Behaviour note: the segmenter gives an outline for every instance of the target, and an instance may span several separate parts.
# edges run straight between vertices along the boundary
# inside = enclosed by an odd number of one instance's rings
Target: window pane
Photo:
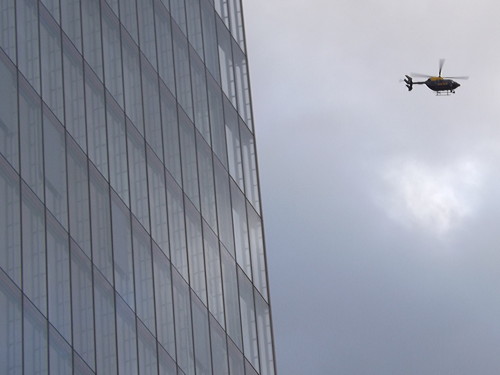
[[[159,374],[162,375],[177,375],[177,367],[174,361],[161,346],[158,347],[159,355]]]
[[[0,239],[0,266],[17,285],[21,286],[21,237],[20,192],[19,177],[7,164],[3,158],[0,158],[0,195],[4,200],[0,205]]]
[[[194,127],[185,115],[180,111],[180,134],[181,150],[183,189],[186,194],[196,207],[199,209],[199,193],[198,176],[196,156],[195,131]]]
[[[89,181],[87,165],[87,160],[84,154],[74,142],[68,138],[67,147],[68,145],[68,193],[70,234],[90,259],[91,256],[90,215],[89,208]]]
[[[240,46],[244,51],[245,47],[244,33],[243,26],[242,12],[240,0],[229,0],[229,12],[231,28],[231,32],[235,40],[239,43]]]
[[[61,2],[62,24],[63,32],[68,36],[79,51],[81,52],[82,39],[81,32],[81,19],[80,4],[80,0],[65,0]]]
[[[261,219],[251,206],[247,204],[249,230],[249,234],[251,253],[252,262],[253,280],[254,284],[267,301],[268,298],[267,280],[266,261],[263,234],[262,221]]]
[[[253,130],[250,95],[248,71],[246,58],[244,54],[237,45],[233,42],[233,53],[235,68],[236,84],[238,100],[238,110],[240,115],[246,123],[249,128]]]
[[[23,184],[22,187],[22,243],[23,291],[40,310],[45,314],[47,310],[46,265],[45,240],[45,216],[44,209],[41,202],[36,198],[28,187]]]
[[[159,158],[163,161],[163,148],[162,129],[160,109],[160,100],[158,80],[157,74],[146,60],[142,58],[142,80],[144,93],[145,123],[146,140]]]
[[[130,212],[120,199],[115,194],[111,194],[112,218],[113,240],[114,260],[115,288],[129,306],[133,309],[135,308],[134,293],[133,266],[131,235],[131,231]]]
[[[65,133],[63,127],[44,106],[44,147],[45,155],[44,159],[45,171],[45,195],[47,207],[62,225],[67,228],[68,213],[67,206],[67,195],[66,156]]]
[[[218,48],[214,9],[208,1],[201,1],[202,22],[203,30],[204,46],[205,62],[209,71],[216,81],[220,83],[220,78],[218,54]]]
[[[257,338],[256,323],[255,310],[253,294],[253,287],[250,281],[240,268],[238,268],[238,274],[240,301],[240,306],[242,323],[244,355],[251,363],[255,368],[259,369],[259,358]]]
[[[134,268],[135,272],[134,277],[135,283],[136,297],[137,315],[151,332],[156,332],[153,279],[151,244],[150,238],[142,226],[133,218],[133,240]]]
[[[250,256],[249,235],[248,230],[247,217],[245,199],[243,194],[234,183],[232,180],[231,182],[232,212],[234,232],[235,239],[236,257],[237,262],[247,275],[250,278],[252,278],[252,270]]]
[[[96,339],[96,373],[101,374],[117,374],[117,359],[116,342],[114,292],[111,286],[101,275],[99,271],[94,270],[95,315]]]
[[[104,102],[105,104],[104,93],[104,88],[102,84],[92,71],[85,64],[85,88],[87,116],[88,153],[89,157],[103,175],[108,179],[107,139]]]
[[[136,8],[137,10],[136,0],[120,0],[120,17],[123,24],[127,30],[134,40],[137,45],[138,43],[138,36],[137,15]]]
[[[101,37],[100,3],[100,0],[86,0],[81,2],[82,23],[83,35],[83,48],[85,60],[89,63],[92,68],[101,80],[103,76],[102,71],[102,60]]]
[[[0,341],[0,373],[4,374],[21,375],[23,366],[22,351],[22,341],[23,337],[22,324],[22,318],[21,293],[19,289],[15,287],[4,272],[0,270],[0,337],[3,337]]]
[[[15,16],[15,8],[16,0],[4,0],[0,5],[0,21],[1,26],[0,39],[0,46],[9,56],[16,63],[16,39]]]
[[[63,55],[65,104],[65,125],[67,130],[78,143],[83,150],[87,149],[86,138],[85,109],[84,100],[83,60],[78,52],[67,38],[63,36]]]
[[[177,357],[177,363],[186,375],[194,375],[195,373],[192,330],[191,317],[191,309],[189,289],[188,285],[177,272],[173,272],[173,291],[175,311],[175,327],[176,335]]]
[[[171,6],[170,13],[171,11],[172,16],[184,34],[185,35],[187,35],[186,30],[186,23],[185,4],[185,0],[170,0]]]
[[[224,315],[222,280],[220,257],[218,240],[216,236],[208,227],[205,222],[203,231],[206,263],[207,275],[208,303],[210,311],[218,321],[220,325],[224,326],[225,322]]]
[[[42,85],[42,96],[44,101],[57,117],[61,121],[63,121],[63,107],[62,72],[61,39],[60,28],[42,6],[40,9],[40,39],[41,63]]]
[[[146,56],[150,63],[156,68],[156,55],[155,34],[154,13],[153,4],[153,0],[141,0],[138,5],[139,25],[140,47],[143,52]]]
[[[53,326],[49,326],[49,345],[50,367],[50,375],[62,375],[71,374],[73,370],[72,361],[72,350],[70,346],[67,341],[63,338]]]
[[[186,202],[186,221],[187,237],[189,264],[190,286],[206,306],[207,300],[206,293],[205,268],[201,226],[201,220],[200,215],[191,203]]]
[[[173,55],[172,36],[170,16],[164,7],[160,0],[154,0],[157,41],[159,74],[171,92],[175,92],[175,83],[174,66]]]
[[[0,77],[2,77],[2,83],[0,86],[0,152],[17,170],[19,169],[18,142],[19,133],[18,126],[18,100],[17,77],[17,70],[0,50]]]
[[[209,117],[206,79],[205,74],[205,67],[200,59],[192,53],[192,65],[193,89],[194,111],[195,126],[202,135],[208,144],[211,144],[210,133]]]
[[[236,270],[236,265],[234,260],[226,250],[221,249],[224,297],[226,316],[226,329],[228,334],[240,349],[242,346],[241,327],[241,323],[238,290]]]
[[[234,106],[236,107],[236,97],[232,55],[231,46],[231,37],[228,30],[218,18],[217,21],[217,32],[218,40],[220,65],[221,79],[221,85],[224,92]]]
[[[120,38],[120,31],[118,19],[116,17],[111,11],[110,9],[104,6],[103,9],[103,35],[104,57],[105,84],[107,88],[122,108],[123,106],[123,92],[122,69],[122,60]]]
[[[26,297],[23,301],[23,318],[24,322],[23,327],[23,351],[24,357],[23,364],[25,374],[48,374],[48,353],[47,322],[37,309],[29,301]]]
[[[48,295],[49,309],[48,313],[50,322],[68,342],[71,342],[71,320],[70,265],[68,235],[56,220],[49,214],[47,214],[47,255]]]
[[[164,139],[165,164],[168,170],[179,184],[182,184],[181,177],[181,161],[180,157],[179,134],[177,110],[175,100],[166,87],[162,86],[160,87],[160,94],[161,104],[162,124]]]
[[[147,174],[145,152],[145,146],[144,139],[128,121],[127,125],[128,147],[128,158],[130,174],[129,173],[131,196],[131,203],[130,205],[133,213],[145,228],[149,231],[149,202],[147,180]]]
[[[194,340],[196,359],[196,375],[212,375],[210,338],[209,332],[208,311],[202,302],[192,293],[193,320]]]
[[[135,316],[133,312],[127,304],[118,296],[116,296],[117,333],[118,351],[118,369],[120,375],[137,375],[138,371],[137,346],[137,340]]]
[[[224,102],[225,126],[229,169],[230,174],[237,183],[241,190],[244,190],[243,175],[241,151],[240,135],[239,132],[238,116],[232,105],[225,99]]]
[[[208,94],[210,114],[210,119],[212,138],[212,146],[215,153],[224,166],[227,166],[227,155],[226,142],[223,107],[222,100],[222,93],[220,88],[214,80],[209,75],[208,84]]]
[[[219,230],[219,235],[221,240],[234,256],[234,245],[232,221],[231,203],[230,196],[229,177],[227,172],[217,160],[215,163],[215,177],[216,187],[217,207]]]
[[[155,294],[157,317],[157,335],[159,343],[168,351],[174,359],[176,355],[175,347],[174,326],[173,304],[172,289],[172,284],[170,263],[163,253],[157,248],[153,246],[154,266],[155,288]]]
[[[42,132],[41,103],[40,99],[25,80],[20,80],[19,84],[20,90],[19,103],[20,125],[20,132],[21,142],[20,146],[21,154],[21,174],[24,180],[37,195],[43,201],[44,194],[43,181],[44,183],[43,162],[43,139]]]
[[[129,187],[127,155],[127,143],[125,117],[122,110],[108,93],[106,96],[106,105],[108,133],[111,141],[109,144],[109,159],[110,181],[112,187],[127,205],[129,205]]]
[[[168,174],[167,176],[167,192],[168,216],[170,239],[171,260],[176,269],[178,270],[185,279],[188,279],[187,250],[186,245],[186,235],[184,213],[183,194],[180,188]]]
[[[143,125],[142,99],[141,82],[139,56],[139,50],[127,33],[122,32],[122,50],[123,66],[124,82],[125,104],[125,111],[128,116],[142,135],[144,134]]]
[[[90,177],[90,188],[91,218],[93,261],[109,282],[113,284],[113,258],[112,249],[111,226],[110,201],[109,194],[109,187],[103,178],[95,168],[91,167],[89,175]]]
[[[79,354],[93,369],[95,368],[94,343],[94,308],[92,286],[92,266],[90,260],[85,256],[74,242],[71,243],[71,268],[72,276],[71,281],[73,313],[73,331],[74,335],[73,342],[73,346]]]
[[[190,68],[188,48],[188,44],[187,40],[176,25],[173,25],[173,32],[175,68],[177,95],[177,99],[184,110],[187,113],[191,120],[193,119],[193,111],[191,87]]]
[[[240,123],[240,129],[242,149],[242,155],[245,184],[245,190],[246,196],[250,201],[256,211],[260,213],[260,197],[259,190],[255,144],[255,139],[246,126],[245,126]]]
[[[254,293],[255,297],[257,323],[261,369],[261,375],[275,375],[274,366],[274,361],[273,348],[272,335],[270,314],[270,310],[268,305],[258,293]]]
[[[161,162],[152,151],[149,147],[147,150],[148,176],[149,184],[149,192],[151,212],[151,233],[154,240],[166,255],[170,257],[168,238],[169,238],[167,213],[166,190],[164,168]]]
[[[212,355],[213,373],[219,375],[228,375],[228,355],[227,350],[226,335],[224,331],[220,325],[210,316],[210,323]]]
[[[156,340],[148,329],[138,319],[137,324],[138,343],[139,361],[139,375],[158,375],[158,365],[156,345]]]
[[[240,351],[234,344],[231,340],[228,340],[229,363],[230,373],[231,374],[244,374],[244,360],[243,355]]]
[[[34,2],[30,0],[21,0],[16,1],[17,19],[17,40],[19,68],[21,72],[39,94],[40,92],[40,70],[39,63],[40,59],[39,52],[39,33],[38,10],[38,2]]]
[[[186,10],[187,20],[188,34],[188,38],[191,44],[194,48],[199,56],[203,59],[203,44],[201,24],[200,5],[200,0],[186,0]]]
[[[215,188],[212,159],[212,152],[209,146],[201,137],[197,132],[197,154],[198,158],[201,201],[201,210],[203,217],[211,227],[214,232],[217,232],[217,215],[216,211]]]

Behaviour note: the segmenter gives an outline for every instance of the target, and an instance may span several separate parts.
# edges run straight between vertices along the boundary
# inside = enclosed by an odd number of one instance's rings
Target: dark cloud
[[[439,1],[304,1],[254,0],[244,2],[259,157],[279,373],[286,374],[445,374],[496,374],[500,366],[500,298],[500,254],[498,247],[500,165],[500,50],[496,48],[500,35],[498,2]],[[452,97],[439,98],[423,86],[409,93],[398,81],[407,72],[437,73],[438,59],[446,56],[445,75],[471,75]]]

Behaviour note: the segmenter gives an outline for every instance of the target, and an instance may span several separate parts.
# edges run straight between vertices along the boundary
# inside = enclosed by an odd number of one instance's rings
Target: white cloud
[[[464,219],[473,214],[476,205],[478,193],[481,186],[482,174],[480,165],[472,159],[463,159],[444,166],[429,165],[412,159],[394,161],[384,172],[384,179],[390,186],[389,193],[384,201],[384,205],[391,217],[403,225],[417,226],[439,236],[444,235],[451,231]]]

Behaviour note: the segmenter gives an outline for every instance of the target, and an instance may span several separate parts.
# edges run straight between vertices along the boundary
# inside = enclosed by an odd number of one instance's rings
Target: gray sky
[[[500,369],[500,33],[499,1],[431,0],[411,1],[391,0],[243,0],[260,168],[278,367],[282,375],[322,374],[497,375]],[[409,93],[399,79],[411,72],[437,75],[439,58],[447,58],[442,75],[470,75],[452,97],[438,97],[425,86],[417,86]]]

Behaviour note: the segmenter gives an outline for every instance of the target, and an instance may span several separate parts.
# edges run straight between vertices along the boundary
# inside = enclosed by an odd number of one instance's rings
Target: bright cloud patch
[[[385,178],[391,188],[388,208],[392,217],[403,223],[416,225],[440,235],[447,233],[463,219],[472,213],[477,190],[480,185],[481,175],[478,164],[470,160],[463,160],[447,166],[436,166],[426,165],[413,160],[403,160],[392,164],[386,171]]]

